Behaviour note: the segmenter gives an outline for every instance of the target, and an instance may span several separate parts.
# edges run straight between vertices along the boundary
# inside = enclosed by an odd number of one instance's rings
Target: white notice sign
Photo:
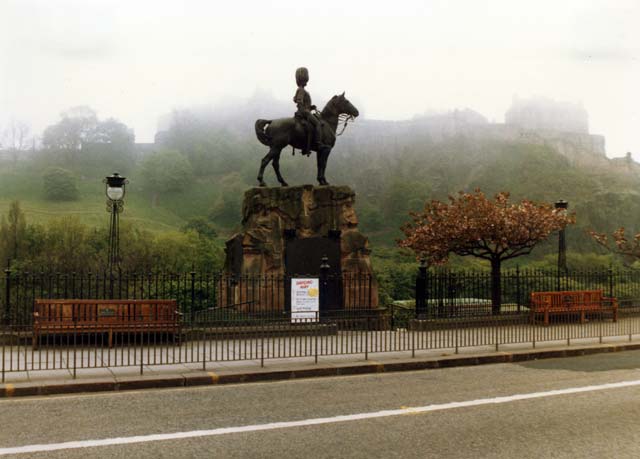
[[[292,323],[309,322],[316,322],[319,318],[319,278],[291,278],[291,319]]]

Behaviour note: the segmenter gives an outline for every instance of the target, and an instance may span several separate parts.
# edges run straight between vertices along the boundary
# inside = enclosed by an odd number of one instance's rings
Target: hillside
[[[604,139],[598,136],[545,131],[531,132],[511,126],[490,124],[475,112],[463,111],[451,116],[427,116],[406,122],[390,122],[359,119],[349,126],[331,154],[326,176],[331,183],[350,185],[357,192],[357,209],[362,229],[371,239],[373,248],[393,247],[409,212],[420,209],[426,199],[446,199],[451,193],[479,188],[489,194],[504,190],[510,191],[514,200],[523,198],[551,202],[565,198],[577,215],[578,223],[567,232],[570,250],[590,252],[599,250],[585,233],[587,229],[610,231],[622,225],[634,230],[640,228],[640,177],[638,165],[630,160],[609,160],[604,155]],[[76,215],[88,226],[105,227],[109,219],[105,211],[102,178],[117,169],[130,179],[122,221],[132,222],[156,234],[181,228],[191,218],[200,217],[213,224],[222,240],[233,232],[239,222],[242,197],[247,188],[254,186],[260,159],[267,151],[255,138],[251,119],[285,114],[286,106],[266,102],[257,98],[242,106],[233,106],[222,112],[209,109],[182,110],[168,115],[154,145],[142,156],[123,157],[92,151],[94,158],[70,162],[44,151],[15,163],[3,162],[0,171],[0,212],[5,213],[10,201],[19,199],[29,222],[45,222],[60,215]],[[44,199],[41,173],[51,165],[69,168],[78,179],[79,200],[59,203]],[[282,154],[281,169],[290,184],[314,183],[316,159],[292,155],[287,148]],[[157,155],[149,151],[167,152],[186,161],[189,171],[175,186],[162,188],[164,183],[175,179],[175,170],[170,163],[157,169],[155,181],[150,179],[149,159]],[[272,187],[277,183],[270,167],[264,177]],[[551,243],[537,252],[539,257],[554,250]]]

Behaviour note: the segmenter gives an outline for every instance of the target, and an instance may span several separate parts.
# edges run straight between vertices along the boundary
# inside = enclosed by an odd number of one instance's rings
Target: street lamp
[[[105,191],[107,198],[107,210],[110,214],[109,247],[108,269],[110,274],[113,274],[114,268],[119,268],[120,261],[119,254],[119,214],[123,211],[124,203],[125,189],[128,181],[125,177],[121,177],[118,173],[114,173],[110,176],[106,177],[103,181],[106,185]]]
[[[566,229],[562,228],[559,233],[558,258],[558,271],[567,271],[566,248],[565,230]],[[568,206],[568,201],[560,200],[555,203],[555,208],[559,212],[566,213]]]

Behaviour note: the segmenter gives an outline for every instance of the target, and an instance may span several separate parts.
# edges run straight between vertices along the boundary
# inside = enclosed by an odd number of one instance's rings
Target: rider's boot
[[[310,148],[311,144],[311,133],[309,129],[307,129],[307,140],[305,148],[302,151],[302,155],[306,156],[310,156],[311,152]]]
[[[321,151],[325,148],[331,148],[323,143],[322,142],[322,122],[318,122],[313,125],[313,130],[314,136],[316,143],[316,151]],[[311,132],[309,132],[307,139],[307,157],[311,154],[310,148],[311,142]]]

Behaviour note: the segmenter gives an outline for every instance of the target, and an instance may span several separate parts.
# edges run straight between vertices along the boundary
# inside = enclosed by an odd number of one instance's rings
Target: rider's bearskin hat
[[[309,76],[308,69],[304,67],[301,67],[297,69],[295,74],[296,80],[297,85],[300,86],[309,82]]]

